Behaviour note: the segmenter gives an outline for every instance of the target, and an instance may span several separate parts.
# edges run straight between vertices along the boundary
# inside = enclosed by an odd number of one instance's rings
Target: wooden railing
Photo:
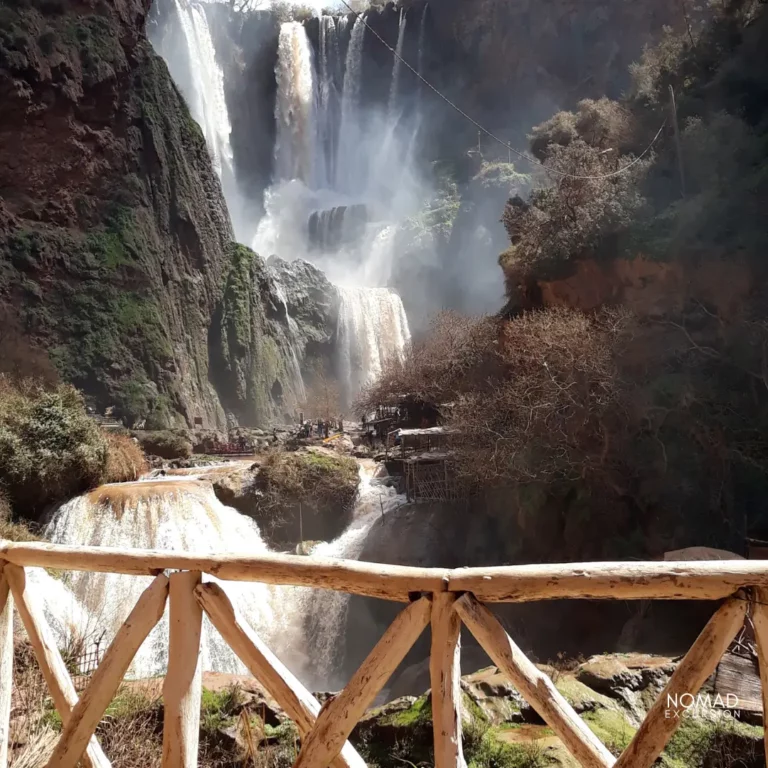
[[[463,623],[583,767],[651,768],[680,723],[672,704],[685,694],[696,695],[743,624],[749,609],[755,625],[765,710],[768,687],[768,561],[602,563],[453,569],[427,569],[285,555],[209,555],[0,542],[0,768],[6,766],[13,664],[12,610],[15,603],[64,727],[48,767],[70,768],[82,760],[87,767],[106,768],[110,764],[93,735],[138,650],[170,602],[169,664],[164,684],[163,766],[189,768],[197,764],[201,687],[200,642],[203,612],[257,680],[295,723],[301,736],[301,748],[293,768],[364,768],[364,762],[348,740],[351,731],[428,624],[431,628],[431,677],[435,768],[462,768],[460,669],[460,630]],[[678,666],[626,749],[615,759],[548,678],[525,656],[484,602],[522,602],[557,598],[724,600]],[[341,692],[322,706],[249,627],[219,584],[202,582],[204,572],[223,580],[315,587],[407,603]],[[32,594],[23,568],[34,566],[69,570],[155,576],[113,640],[79,699],[42,611],[39,595]]]

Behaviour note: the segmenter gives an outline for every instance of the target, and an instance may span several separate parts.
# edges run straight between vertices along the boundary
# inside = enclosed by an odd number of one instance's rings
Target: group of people
[[[343,433],[343,417],[340,416],[338,422],[335,423],[329,420],[318,419],[314,422],[311,420],[304,421],[301,426],[301,436],[307,438],[313,437],[328,438],[332,429],[336,428]]]

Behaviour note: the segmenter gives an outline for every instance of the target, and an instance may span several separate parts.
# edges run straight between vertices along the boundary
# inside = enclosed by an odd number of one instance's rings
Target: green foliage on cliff
[[[527,200],[511,200],[503,217],[513,245],[502,257],[502,265],[510,277],[529,274],[537,277],[568,273],[568,262],[590,257],[607,259],[639,253],[661,260],[698,259],[714,256],[744,257],[762,266],[768,235],[761,221],[768,185],[764,160],[768,144],[768,108],[765,96],[768,71],[760,54],[768,25],[768,14],[760,0],[731,0],[714,8],[711,20],[675,34],[670,29],[658,44],[648,48],[632,70],[634,85],[621,103],[607,99],[581,101],[577,112],[560,112],[531,132],[531,148],[552,172]],[[583,179],[558,176],[556,171],[585,177],[610,174],[628,165],[651,144],[660,125],[667,123],[651,153],[629,171],[609,178]],[[669,115],[670,87],[674,92],[680,136],[680,154]]]

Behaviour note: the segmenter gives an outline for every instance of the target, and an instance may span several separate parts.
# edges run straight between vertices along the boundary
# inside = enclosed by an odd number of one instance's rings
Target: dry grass
[[[107,438],[108,446],[107,461],[103,479],[104,483],[114,483],[135,481],[143,474],[148,471],[148,464],[145,456],[139,444],[132,438],[127,436],[108,433]]]

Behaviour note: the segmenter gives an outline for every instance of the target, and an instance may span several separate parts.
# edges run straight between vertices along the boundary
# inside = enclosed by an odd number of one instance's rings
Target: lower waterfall
[[[219,502],[207,480],[183,475],[103,486],[67,502],[55,512],[45,532],[51,542],[62,545],[152,549],[205,553],[257,555],[269,551],[254,520]],[[240,582],[221,582],[227,594],[259,636],[306,685],[323,690],[344,682],[338,671],[349,596],[344,593],[307,588]],[[106,573],[72,572],[58,580],[42,569],[28,569],[30,581],[45,601],[45,612],[60,647],[66,647],[79,637],[89,645],[102,636],[101,648],[105,649],[153,578]],[[369,532],[381,515],[404,502],[394,491],[372,479],[373,462],[361,462],[358,498],[352,524],[337,540],[319,545],[312,554],[327,557],[357,558]],[[144,678],[165,674],[168,657],[168,608],[139,651],[129,669],[129,677]],[[246,674],[245,668],[205,617],[202,642],[202,668],[206,671]],[[218,581],[206,575],[204,581]]]

